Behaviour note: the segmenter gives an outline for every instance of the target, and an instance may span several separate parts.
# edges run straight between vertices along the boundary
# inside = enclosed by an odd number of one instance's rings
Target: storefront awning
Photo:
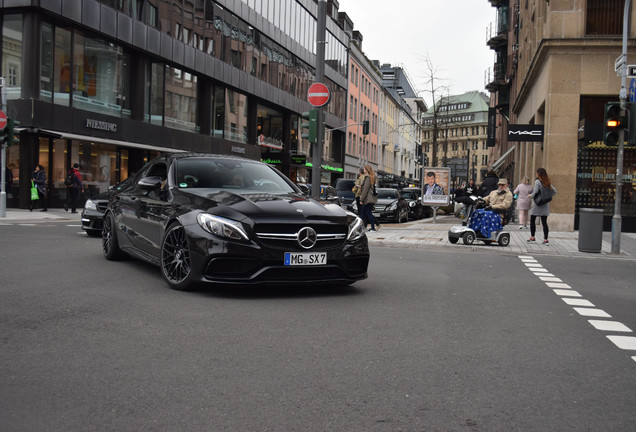
[[[155,151],[176,153],[177,152],[185,152],[185,150],[176,149],[150,145],[140,143],[116,140],[91,136],[68,133],[64,132],[41,129],[38,129],[38,133],[43,135],[50,136],[57,138],[73,139],[78,140],[115,145],[130,148],[136,148]],[[16,131],[21,130],[16,128]]]
[[[508,149],[490,168],[492,170],[497,170],[504,162],[507,156],[508,156],[515,150],[516,146],[517,145],[514,145]]]

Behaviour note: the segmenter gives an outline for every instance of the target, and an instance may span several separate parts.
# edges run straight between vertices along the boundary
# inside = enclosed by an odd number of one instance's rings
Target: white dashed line
[[[572,290],[554,289],[555,294],[559,295],[560,296],[578,297],[582,297],[581,294],[576,291]]]
[[[603,320],[587,320],[592,325],[598,330],[604,331],[623,332],[632,332],[632,330],[620,322]]]
[[[636,337],[626,336],[606,336],[611,341],[618,347],[625,350],[636,350]]]
[[[567,289],[572,288],[567,284],[563,283],[547,282],[546,281],[546,285],[551,288],[565,288]]]
[[[562,298],[563,301],[567,304],[573,306],[577,306],[594,307],[595,305],[589,301],[588,300],[580,299],[566,298]]]
[[[587,300],[581,298],[581,294],[574,290],[567,284],[557,277],[550,273],[545,269],[531,256],[518,256],[529,270],[550,288],[553,288],[553,291],[556,295],[561,296],[563,301],[574,309],[581,316],[601,318],[612,318],[612,316],[603,310],[596,308],[594,304]],[[620,322],[607,320],[587,320],[591,325],[600,331],[631,333],[631,329]],[[636,337],[631,336],[613,335],[608,335],[607,338],[611,341],[619,348],[625,350],[636,350]],[[632,360],[636,361],[636,356],[632,356]]]
[[[574,307],[573,309],[581,315],[583,316],[600,317],[611,318],[611,315],[610,315],[606,312],[600,309],[592,308],[591,308]]]

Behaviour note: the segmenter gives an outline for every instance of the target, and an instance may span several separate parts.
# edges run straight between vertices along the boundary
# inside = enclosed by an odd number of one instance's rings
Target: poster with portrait
[[[423,167],[422,184],[422,204],[429,206],[447,206],[450,202],[450,180],[451,176],[450,172],[450,168],[444,167]]]

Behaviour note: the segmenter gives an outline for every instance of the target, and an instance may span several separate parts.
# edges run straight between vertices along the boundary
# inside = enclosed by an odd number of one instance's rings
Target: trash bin
[[[602,249],[603,219],[603,215],[604,211],[602,209],[586,208],[581,208],[579,211],[579,227],[578,250],[582,252],[600,253]]]

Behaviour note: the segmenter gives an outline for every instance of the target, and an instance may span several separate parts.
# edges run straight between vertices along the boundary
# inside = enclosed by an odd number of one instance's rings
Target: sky
[[[494,66],[494,52],[486,44],[486,28],[496,20],[496,9],[486,0],[339,0],[339,12],[346,12],[354,24],[354,30],[360,31],[363,37],[362,50],[370,60],[379,60],[381,64],[388,63],[405,69],[412,83],[430,107],[432,101],[426,57],[430,58],[435,71],[434,75],[441,86],[445,86],[444,94],[454,95],[474,90],[484,91],[484,72]]]

